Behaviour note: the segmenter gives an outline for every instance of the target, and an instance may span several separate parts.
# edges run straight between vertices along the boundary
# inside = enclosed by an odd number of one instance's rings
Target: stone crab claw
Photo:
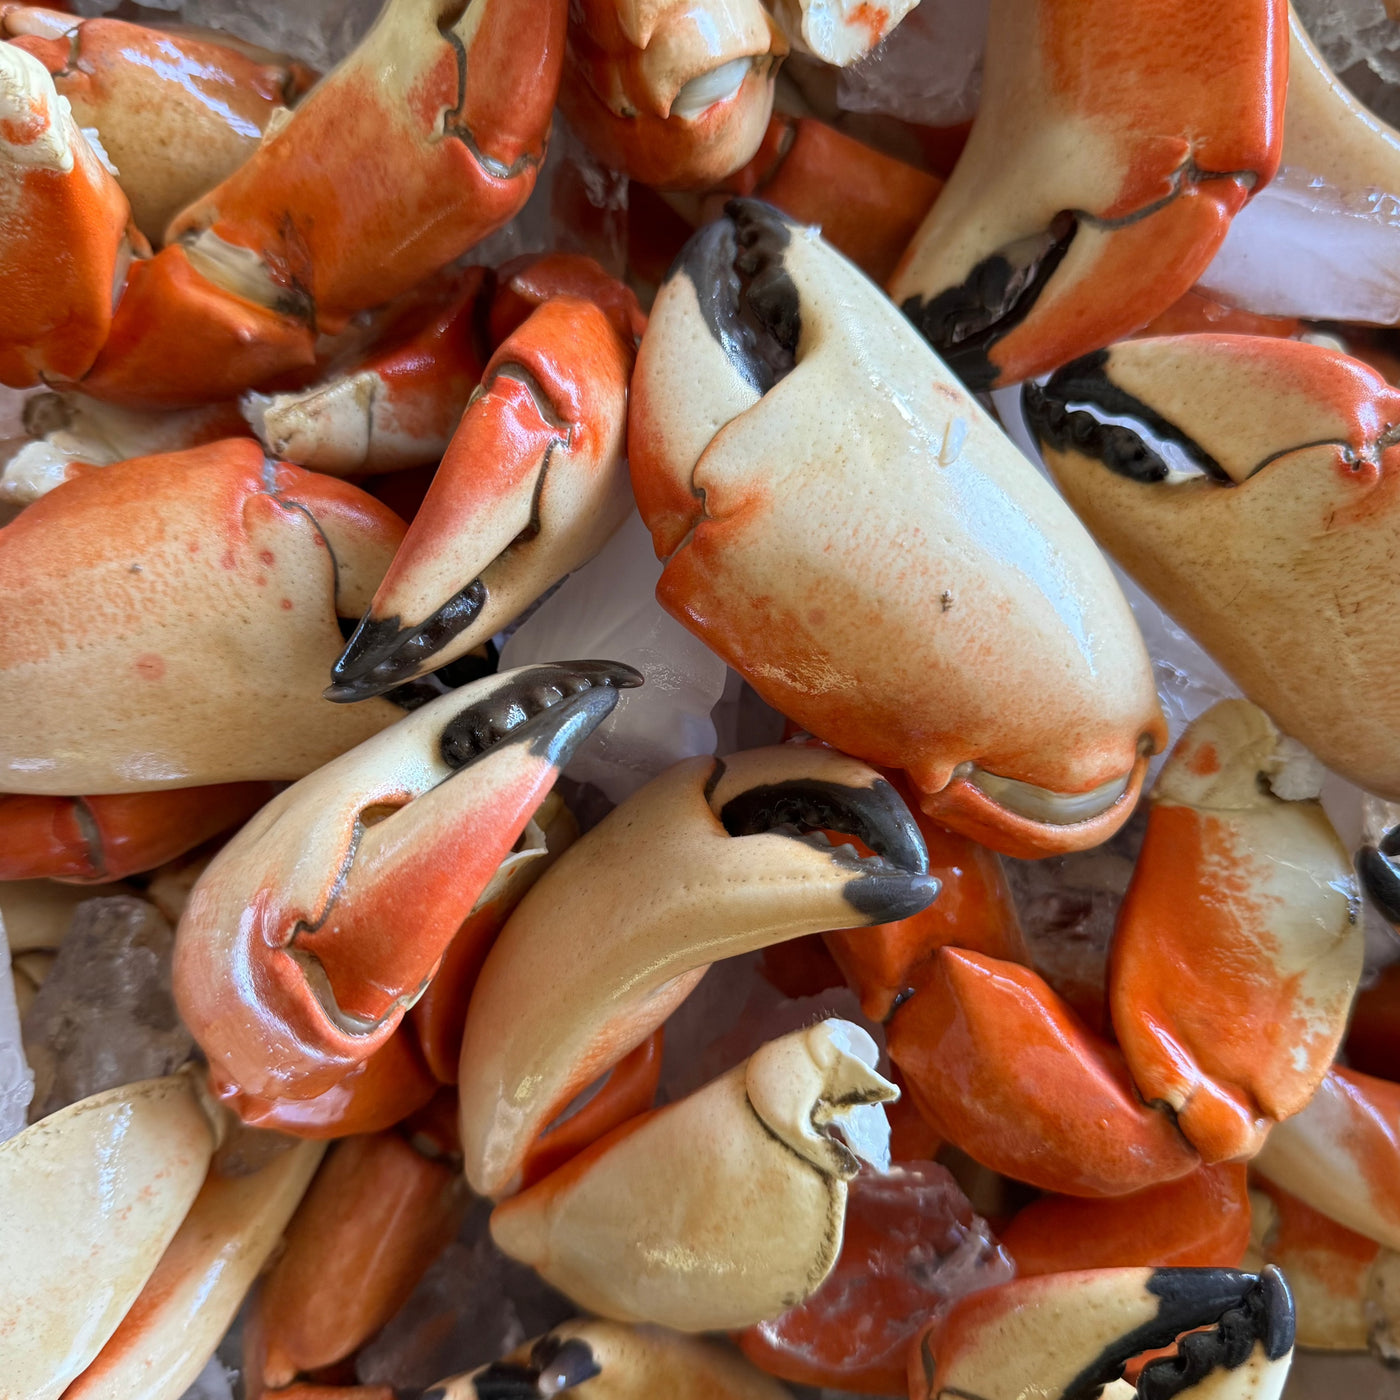
[[[616,704],[618,688],[641,683],[632,669],[604,661],[527,667],[496,675],[440,697],[278,796],[219,853],[194,887],[177,932],[173,985],[183,1019],[208,1056],[212,1080],[222,1096],[305,1099],[322,1094],[384,1046],[432,978],[451,940],[575,749]]]
[[[1018,1400],[1029,1395],[1055,1400],[1100,1396],[1105,1400],[1179,1400],[1279,1400],[1291,1363],[1295,1331],[1294,1303],[1282,1273],[1270,1265],[1257,1275],[1216,1268],[1113,1269],[1058,1273],[1020,1279],[963,1298],[926,1329],[910,1352],[909,1375],[911,1400]],[[1143,1353],[1175,1344],[1176,1353],[1146,1362],[1134,1386],[1122,1379],[1126,1365]]]
[[[1273,177],[1280,158],[1289,37],[1285,0],[1188,0],[1126,26],[1113,0],[993,0],[980,108],[965,151],[889,284],[891,296],[969,387],[978,390],[1031,378],[1133,331],[1179,298],[1205,269],[1247,197]]]
[[[919,830],[893,788],[868,767],[831,750],[785,746],[678,763],[631,797],[563,854],[518,905],[486,958],[468,1011],[459,1078],[464,1169],[474,1191],[497,1198],[518,1188],[521,1169],[533,1141],[576,1094],[648,1037],[690,993],[712,962],[852,920],[878,924],[922,909],[937,893]],[[825,831],[850,831],[876,854],[863,859],[850,847],[832,846]]]
[[[521,1346],[502,1359],[464,1375],[443,1381],[425,1393],[422,1400],[544,1400],[567,1391],[571,1400],[650,1400],[661,1393],[673,1400],[789,1400],[788,1390],[720,1343],[648,1326],[630,1326],[597,1317],[564,1322],[543,1336]]]
[[[1148,1103],[1166,1103],[1182,1131],[1207,1162],[1252,1157],[1273,1125],[1303,1108],[1316,1091],[1338,1051],[1361,972],[1364,949],[1358,895],[1347,854],[1317,799],[1324,771],[1309,753],[1279,733],[1265,714],[1245,700],[1225,700],[1192,722],[1156,779],[1145,840],[1118,917],[1110,956],[1109,993],[1114,1029],[1138,1090]]]
[[[334,667],[327,698],[345,703],[370,697],[453,661],[490,639],[554,583],[593,556],[630,511],[625,464],[626,402],[640,312],[633,302],[635,321],[625,315],[628,293],[593,264],[591,278],[557,258],[563,290],[524,307],[524,322],[507,335],[488,363],[421,508],[367,611]]]
[[[606,164],[647,185],[669,189],[696,189],[715,184],[748,162],[760,144],[772,107],[776,69],[788,47],[780,29],[759,0],[579,0],[573,5],[560,96],[560,110],[594,153]]]
[[[502,1251],[532,1266],[546,1281],[589,1311],[621,1321],[648,1321],[690,1332],[740,1328],[779,1314],[811,1294],[832,1269],[841,1249],[848,1183],[864,1160],[888,1170],[888,1127],[881,1105],[898,1091],[875,1072],[876,1045],[860,1027],[833,1019],[770,1042],[740,1065],[687,1098],[625,1124],[535,1186],[495,1208],[490,1233]]]
[[[1307,342],[1250,336],[1204,335],[1128,341],[1065,366],[1042,388],[1029,384],[1023,393],[1028,422],[1068,500],[1107,550],[1225,669],[1248,696],[1328,767],[1382,797],[1400,798],[1400,713],[1385,701],[1400,663],[1400,639],[1389,606],[1400,572],[1394,537],[1400,478],[1400,394],[1364,363]]]
[[[755,200],[738,200],[690,241],[655,301],[633,379],[629,442],[634,493],[664,566],[657,599],[749,681],[769,703],[817,736],[870,762],[906,769],[931,817],[1003,852],[1031,856],[1098,845],[1126,820],[1164,729],[1141,636],[1108,566],[1072,513],[874,286],[816,235]]]

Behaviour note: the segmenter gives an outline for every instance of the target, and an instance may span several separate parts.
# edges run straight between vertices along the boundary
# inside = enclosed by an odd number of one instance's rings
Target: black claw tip
[[[1400,929],[1400,867],[1393,858],[1400,850],[1400,826],[1388,832],[1378,846],[1365,845],[1357,851],[1354,863],[1364,894],[1393,927]]]
[[[486,1368],[475,1378],[476,1400],[539,1400],[574,1388],[601,1373],[601,1369],[589,1345],[581,1338],[562,1339],[547,1334],[533,1346],[528,1365],[498,1362]]]
[[[920,912],[933,902],[942,887],[940,881],[932,875],[875,874],[859,874],[846,884],[843,891],[844,898],[867,924],[880,924],[902,920]]]

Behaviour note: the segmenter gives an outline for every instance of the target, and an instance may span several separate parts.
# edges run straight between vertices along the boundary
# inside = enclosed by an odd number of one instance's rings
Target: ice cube
[[[717,734],[710,714],[725,690],[726,664],[661,608],[654,595],[661,571],[646,527],[634,511],[595,559],[574,573],[509,638],[502,652],[501,669],[538,662],[593,658],[623,662],[641,670],[646,682],[641,688],[623,692],[612,714],[602,723],[566,771],[571,780],[595,785],[616,803],[682,758],[714,752]]]
[[[22,1042],[20,1022],[11,976],[9,948],[3,919],[0,919],[0,1141],[4,1141],[24,1128],[27,1109],[33,1095],[34,1077],[27,1063]]]
[[[324,72],[329,70],[356,45],[383,8],[383,0],[245,0],[184,0],[182,18],[185,23],[224,30],[246,41],[292,57]],[[166,9],[181,9],[180,0],[146,0]],[[109,9],[104,0],[95,1]]]
[[[1387,84],[1400,84],[1400,26],[1388,14],[1384,0],[1295,0],[1294,9],[1329,64],[1345,80],[1349,69],[1362,63]]]
[[[180,1400],[234,1400],[233,1376],[220,1362],[217,1357],[211,1357],[207,1364],[191,1385],[184,1393]]]
[[[840,72],[837,87],[837,104],[846,111],[881,113],[920,125],[950,126],[971,120],[977,109],[988,23],[989,0],[923,0],[873,52]]]
[[[24,1048],[35,1070],[36,1084],[31,1122],[107,1088],[172,1072],[189,1058],[194,1042],[178,1017],[171,990],[172,928],[155,907],[141,899],[121,896],[90,900],[78,906],[53,966],[23,1022]]]

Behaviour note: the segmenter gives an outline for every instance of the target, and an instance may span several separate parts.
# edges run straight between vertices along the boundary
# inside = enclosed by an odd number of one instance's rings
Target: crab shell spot
[[[141,1291],[197,1195],[213,1152],[213,1138],[190,1077],[173,1076],[128,1085],[76,1102],[0,1145],[0,1291],[6,1300],[6,1325],[0,1332],[0,1371],[8,1387],[28,1400],[55,1400],[101,1350]]]

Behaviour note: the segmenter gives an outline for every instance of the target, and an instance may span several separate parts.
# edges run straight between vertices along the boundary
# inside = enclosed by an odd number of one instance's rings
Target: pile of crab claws
[[[630,1326],[598,1317],[564,1322],[545,1335],[525,1343],[501,1359],[465,1375],[444,1380],[426,1392],[422,1400],[543,1400],[567,1391],[575,1400],[650,1400],[662,1392],[673,1400],[788,1400],[787,1389],[725,1347],[712,1341],[648,1326]]]
[[[737,1067],[688,1097],[621,1126],[541,1182],[497,1206],[490,1220],[495,1243],[589,1311],[621,1321],[650,1321],[682,1331],[732,1330],[777,1315],[815,1290],[833,1267],[840,1251],[848,1182],[865,1160],[888,1167],[888,1126],[879,1105],[898,1092],[874,1071],[877,1049],[865,1031],[847,1022],[829,1020],[768,1043]],[[684,1265],[675,1256],[683,1239]]]
[[[645,6],[616,4],[613,0],[583,0],[572,8],[559,105],[568,122],[602,163],[650,186],[695,190],[713,185],[744,165],[758,148],[772,108],[777,64],[788,51],[784,35],[760,0],[668,0]]]
[[[1389,613],[1390,584],[1397,579],[1393,541],[1400,476],[1400,393],[1367,365],[1334,350],[1300,341],[1250,336],[1203,335],[1129,341],[1064,366],[1042,388],[1028,384],[1024,392],[1028,423],[1066,497],[1104,548],[1223,666],[1244,692],[1328,767],[1381,796],[1400,796],[1400,731],[1382,697],[1400,661]]]
[[[443,666],[489,640],[557,581],[590,559],[629,513],[625,456],[627,390],[635,348],[627,301],[640,321],[633,297],[611,279],[567,265],[555,279],[565,290],[543,297],[491,356],[412,526],[333,670],[326,698],[345,703],[368,698]],[[508,288],[513,300],[526,303],[550,285],[547,266],[530,282]]]
[[[945,1400],[975,1396],[980,1400],[1016,1400],[1031,1393],[1049,1400],[1083,1400],[1100,1395],[1118,1400],[1180,1400],[1181,1396],[1215,1400],[1278,1400],[1291,1363],[1295,1332],[1294,1303],[1280,1270],[1267,1265],[1258,1276],[1227,1269],[1136,1268],[1057,1273],[1016,1280],[963,1298],[923,1332],[910,1353],[909,1376],[912,1400]],[[1143,1353],[1176,1344],[1175,1353],[1146,1362],[1133,1386],[1122,1379],[1125,1367]]]
[[[476,982],[462,1042],[459,1083],[464,1170],[475,1192],[497,1198],[515,1189],[529,1146],[574,1096],[661,1026],[714,962],[823,928],[901,918],[927,905],[937,892],[918,827],[893,788],[870,767],[832,750],[789,745],[678,763],[629,798],[562,855],[525,896],[498,936]],[[849,830],[874,854],[866,858],[824,834]]]
[[[501,673],[444,695],[280,794],[220,851],[194,888],[177,931],[173,985],[182,1017],[208,1057],[214,1084],[262,1098],[310,1099],[325,1092],[387,1044],[436,971],[449,943],[577,747],[615,706],[619,688],[641,684],[631,668],[602,661],[533,666]]]
[[[664,567],[657,600],[747,679],[768,702],[818,737],[870,761],[906,769],[929,815],[1006,853],[1032,856],[1099,845],[1127,819],[1165,729],[1137,625],[1103,557],[1071,512],[872,284],[816,235],[755,200],[733,200],[722,218],[694,235],[656,299],[633,377],[628,446],[634,493]],[[1017,693],[1014,712],[992,697]]]
[[[1111,0],[993,0],[980,107],[964,153],[889,283],[890,295],[949,365],[976,391],[1029,379],[1134,331],[1185,293],[1206,268],[1246,198],[1273,178],[1281,154],[1288,47],[1285,0],[1190,0],[1126,27]]]

